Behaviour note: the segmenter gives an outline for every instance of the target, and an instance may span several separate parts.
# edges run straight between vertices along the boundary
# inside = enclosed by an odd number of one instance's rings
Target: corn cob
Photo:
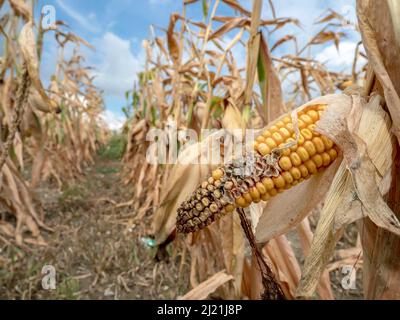
[[[267,201],[272,197],[309,178],[314,174],[328,167],[338,156],[338,149],[330,139],[315,132],[315,128],[321,115],[325,109],[325,105],[316,105],[298,112],[298,125],[300,133],[297,142],[290,114],[275,123],[257,137],[254,143],[254,153],[251,157],[237,159],[221,168],[214,170],[209,178],[201,184],[188,200],[182,203],[177,212],[177,231],[184,233],[193,232],[203,228],[227,213],[233,212],[236,207],[246,208],[253,202],[257,203],[262,200]],[[252,169],[249,175],[243,172],[248,162],[251,162]],[[292,146],[287,148],[283,146],[292,141]]]

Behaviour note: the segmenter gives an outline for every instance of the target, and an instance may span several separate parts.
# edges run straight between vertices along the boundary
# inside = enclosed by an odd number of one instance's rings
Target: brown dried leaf
[[[201,283],[196,287],[187,293],[183,296],[178,298],[178,300],[204,300],[219,287],[224,284],[233,279],[231,275],[226,274],[224,271],[220,271],[205,281]]]

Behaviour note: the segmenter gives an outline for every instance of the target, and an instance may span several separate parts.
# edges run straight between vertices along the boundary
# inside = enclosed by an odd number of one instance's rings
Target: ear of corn
[[[325,105],[317,105],[298,112],[298,125],[300,132],[297,142],[290,115],[284,117],[276,122],[254,140],[254,168],[250,175],[237,174],[238,167],[243,166],[243,162],[239,163],[235,161],[213,171],[209,179],[203,182],[190,198],[179,206],[177,220],[177,231],[185,233],[196,231],[208,225],[223,215],[234,211],[236,207],[246,208],[253,202],[257,203],[262,200],[267,201],[272,197],[294,186],[329,166],[338,157],[338,149],[330,139],[317,133],[315,129],[321,115],[325,109]],[[290,142],[296,143],[287,149],[282,147]]]

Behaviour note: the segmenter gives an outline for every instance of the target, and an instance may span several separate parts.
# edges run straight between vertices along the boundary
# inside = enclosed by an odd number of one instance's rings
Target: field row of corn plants
[[[62,21],[57,21],[55,28],[43,29],[41,23],[35,23],[33,15],[34,2],[17,0],[0,1],[0,10],[4,6],[11,7],[0,19],[1,42],[3,47],[0,65],[1,154],[0,159],[1,176],[0,199],[0,239],[21,246],[28,244],[45,245],[42,230],[52,231],[46,224],[42,205],[39,200],[38,189],[43,182],[48,182],[59,188],[73,181],[82,179],[84,167],[93,164],[95,155],[100,145],[105,142],[108,134],[106,127],[98,118],[103,109],[102,96],[93,84],[89,68],[85,65],[80,52],[81,47],[90,45],[71,32]],[[40,73],[45,33],[50,33],[57,42],[58,57],[55,72],[50,79],[42,79]],[[74,49],[72,56],[66,59],[63,52],[66,45],[73,45]]]

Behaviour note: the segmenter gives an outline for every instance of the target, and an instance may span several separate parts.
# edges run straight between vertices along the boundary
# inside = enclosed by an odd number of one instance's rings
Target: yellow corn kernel
[[[309,174],[307,167],[303,164],[298,167],[300,171],[303,178],[308,176]]]
[[[306,114],[304,114],[299,117],[301,121],[302,121],[307,125],[309,125],[313,123],[314,122],[312,118],[308,115]]]
[[[256,185],[256,187],[258,191],[261,194],[259,195],[263,195],[267,193],[267,189],[265,187],[261,182],[257,182]]]
[[[304,163],[304,164],[307,168],[310,175],[315,174],[317,171],[317,167],[315,163],[311,160],[309,160]]]
[[[265,130],[262,135],[266,138],[272,137],[271,136],[271,132],[269,130]]]
[[[252,198],[250,194],[251,193],[245,192],[247,193],[243,193],[242,196],[248,203],[251,203],[252,202]]]
[[[243,208],[247,207],[248,205],[247,201],[241,196],[235,199],[235,201],[236,205]]]
[[[303,129],[300,131],[302,136],[306,139],[304,140],[311,140],[313,138],[313,134],[309,129],[305,128],[306,129]]]
[[[256,202],[260,200],[260,194],[257,188],[255,187],[253,187],[249,189],[249,193],[252,199],[252,201]]]
[[[304,146],[304,147],[308,153],[310,157],[311,157],[317,153],[316,149],[312,141],[306,141],[303,146]]]
[[[317,168],[320,168],[323,164],[323,160],[321,155],[319,154],[315,154],[317,155],[314,155],[311,159],[315,164]]]
[[[230,213],[234,211],[235,207],[234,205],[230,204],[229,204],[225,206],[225,211],[228,213]]]
[[[291,170],[290,168],[290,172],[293,178],[296,180],[300,179],[302,175],[299,169],[300,168],[294,167]]]
[[[291,133],[289,132],[287,128],[280,128],[279,130],[279,134],[281,135],[284,140],[286,140],[291,137]]]
[[[292,168],[292,164],[290,158],[286,156],[282,156],[279,161],[279,166],[280,166],[282,170],[287,171],[291,169]]]
[[[269,130],[271,133],[272,135],[275,131],[276,132],[280,129],[275,125],[274,125],[270,127]]]
[[[283,122],[286,124],[288,124],[292,122],[291,117],[289,116],[287,116],[283,118]]]
[[[302,147],[298,147],[297,151],[296,151],[299,156],[304,163],[306,161],[309,160],[309,155],[307,151],[304,147],[300,146]]]
[[[328,150],[332,148],[333,144],[333,142],[328,138],[324,136],[321,136],[321,138],[324,144],[326,149]]]
[[[276,142],[275,141],[275,140],[270,137],[271,138],[267,138],[265,141],[265,142],[270,149],[276,148],[277,146]]]
[[[325,146],[322,139],[319,137],[314,137],[312,140],[313,143],[318,153],[321,153],[325,151]]]
[[[214,180],[220,180],[224,173],[223,172],[221,169],[217,169],[212,172],[212,176]]]
[[[260,142],[260,144],[265,142],[265,138],[261,135],[257,137],[256,140],[259,144]]]
[[[281,175],[277,176],[279,177],[273,177],[272,179],[276,188],[283,188],[285,184],[285,181]]]
[[[298,119],[297,124],[298,122],[298,126],[300,130],[306,127],[307,126],[302,120]]]
[[[257,149],[260,153],[260,154],[264,156],[270,153],[271,151],[271,149],[264,143],[260,143],[262,144],[259,144]]]
[[[308,112],[307,110],[307,115],[312,119],[312,123],[314,123],[318,121],[319,119],[319,115],[317,111],[313,110],[309,110]]]
[[[280,132],[274,132],[272,135],[272,137],[276,143],[278,145],[282,143],[283,143],[284,139],[283,138],[279,133]]]
[[[292,175],[291,175],[289,171],[286,171],[282,173],[282,177],[284,178],[286,185],[289,185],[293,183],[294,179]]]
[[[298,145],[302,145],[305,141],[305,138],[300,134],[298,139],[297,142]],[[295,140],[296,138],[295,134],[294,133],[292,136]]]
[[[323,166],[327,166],[331,163],[331,159],[328,153],[326,152],[325,152],[321,154],[323,161]]]
[[[277,128],[282,128],[286,125],[285,124],[284,122],[280,120],[281,121],[277,121],[275,124],[275,126],[279,127]]]
[[[283,148],[282,151],[282,155],[285,156],[289,156],[291,152],[290,148],[285,148],[284,149],[285,143],[283,143],[278,146],[281,148]]]
[[[328,151],[328,155],[330,156],[332,162],[337,158],[338,154],[335,148],[333,148]]]
[[[271,197],[269,193],[268,192],[266,193],[261,195],[261,199],[264,201],[268,201]]]
[[[266,189],[268,191],[269,191],[274,188],[274,183],[272,179],[267,177],[265,178],[263,178],[262,183]]]
[[[271,197],[275,196],[275,194],[276,196],[278,192],[277,189],[274,188],[268,191],[268,192]]]

